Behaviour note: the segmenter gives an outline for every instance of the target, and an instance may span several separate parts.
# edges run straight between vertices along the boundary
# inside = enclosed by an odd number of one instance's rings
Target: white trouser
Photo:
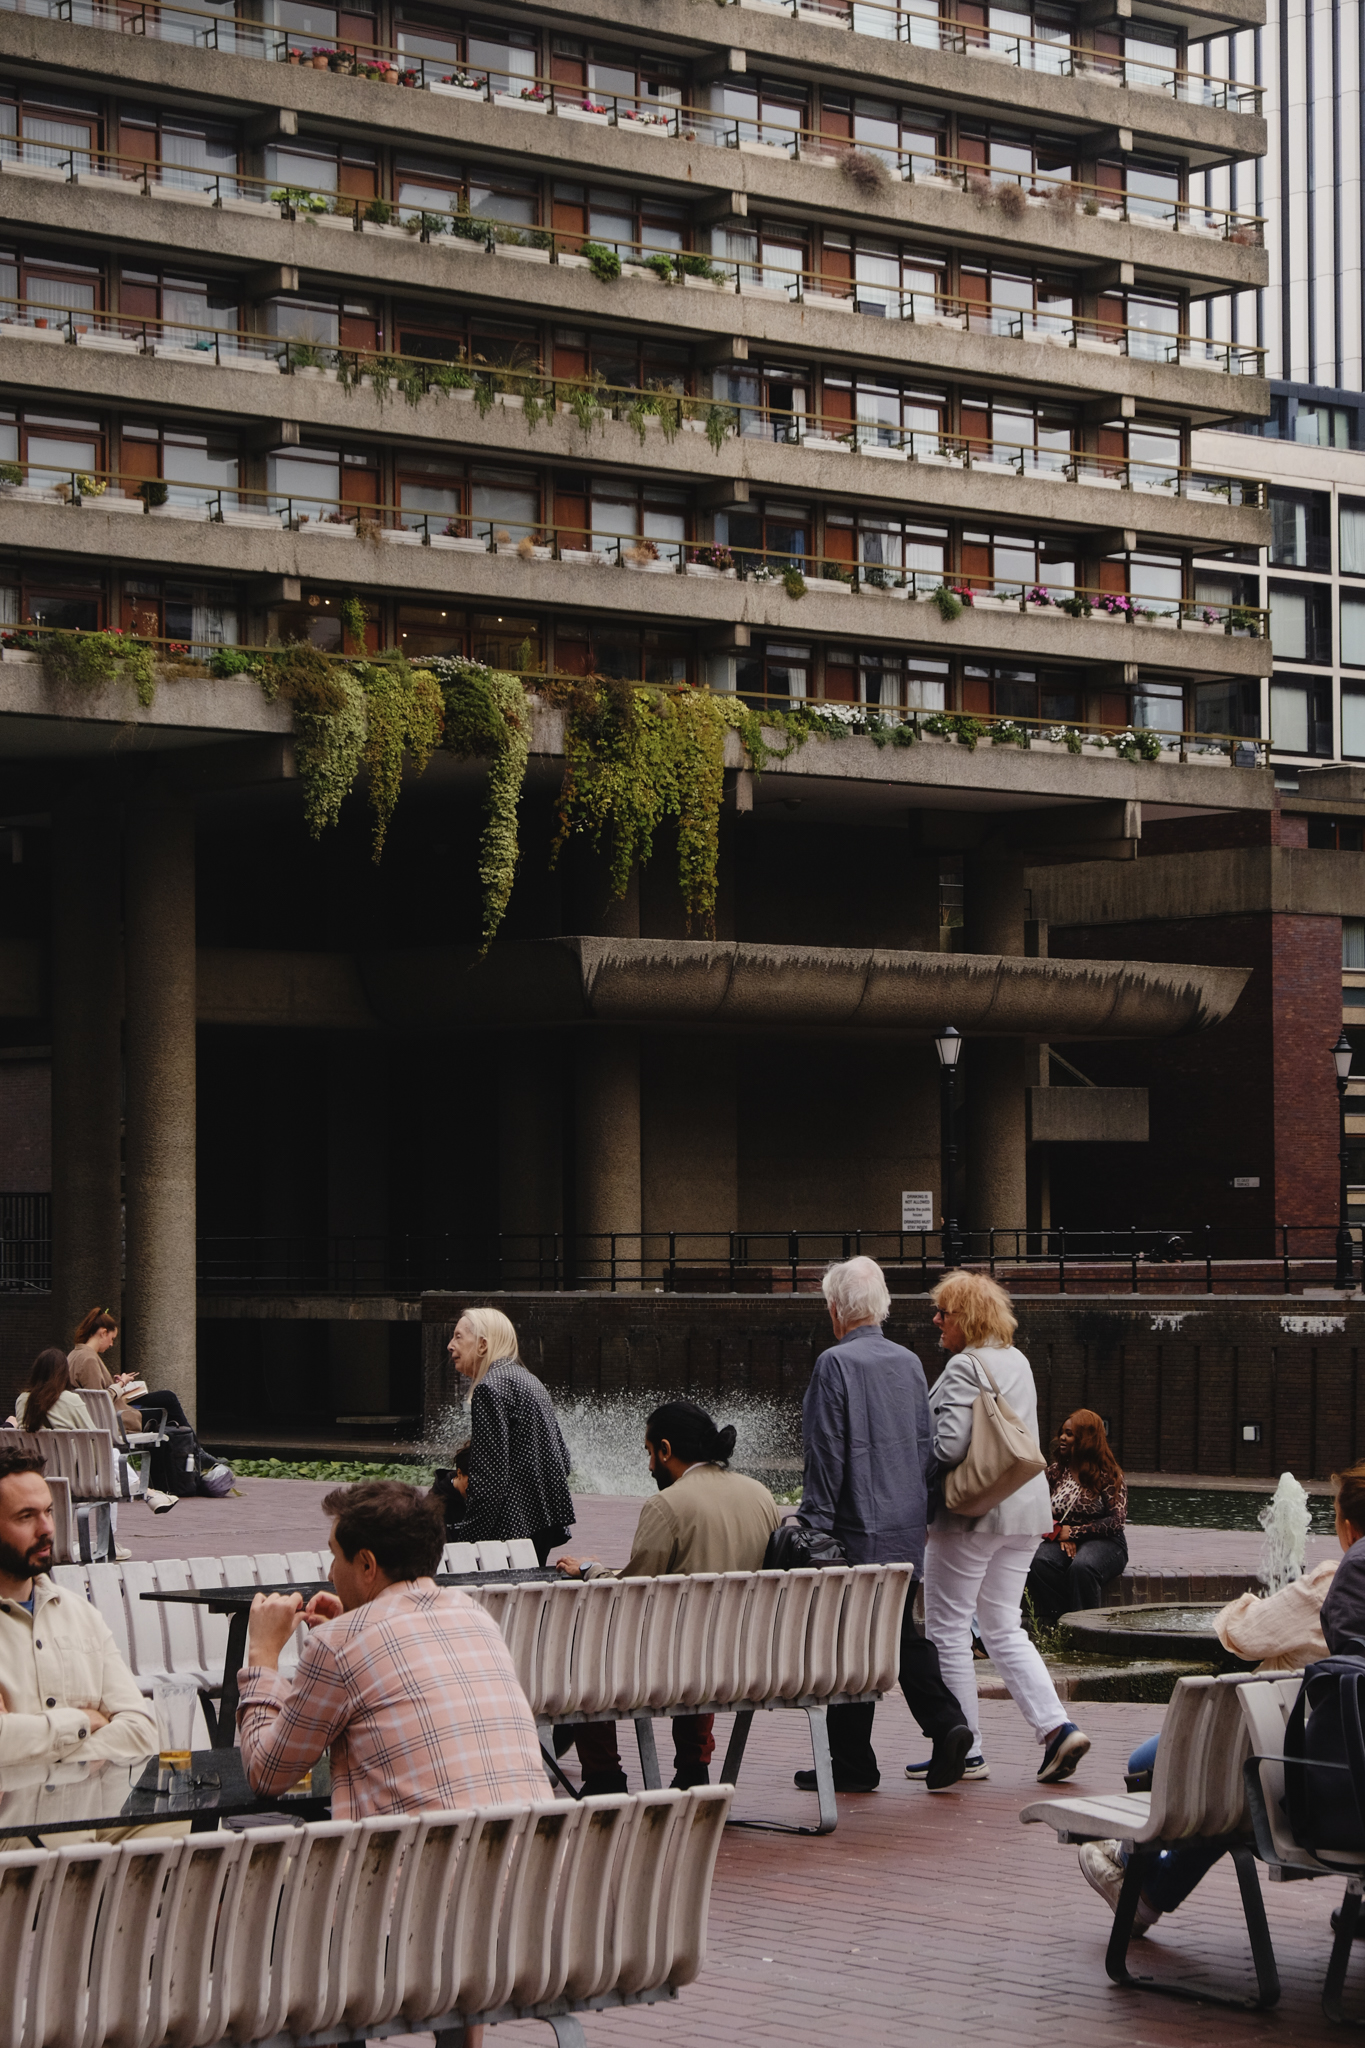
[[[1037,1535],[992,1535],[973,1531],[936,1536],[931,1528],[925,1562],[925,1635],[937,1647],[942,1677],[961,1705],[965,1721],[974,1734],[974,1753],[980,1740],[978,1699],[971,1644],[971,1623],[974,1612],[988,1655],[1040,1744],[1068,1718],[1037,1649],[1021,1627],[1021,1602],[1028,1572],[1039,1542]]]

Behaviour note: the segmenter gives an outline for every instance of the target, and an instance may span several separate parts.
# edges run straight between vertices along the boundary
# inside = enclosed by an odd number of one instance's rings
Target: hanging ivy
[[[410,755],[417,774],[423,773],[443,733],[444,707],[440,687],[429,671],[411,668],[401,657],[385,662],[355,663],[351,671],[362,688],[366,712],[366,734],[361,759],[367,772],[373,827],[372,859],[380,862],[389,824],[400,795],[405,755]]]
[[[519,855],[518,810],[530,750],[531,710],[520,679],[457,656],[430,659],[424,666],[437,679],[444,702],[443,748],[461,759],[486,759],[490,764],[478,858],[478,873],[482,903],[480,958],[485,955],[501,924],[512,891]]]
[[[155,666],[157,651],[152,642],[115,632],[53,632],[42,637],[41,651],[44,670],[50,679],[98,691],[116,679],[132,685],[139,705],[148,708],[154,702],[156,686]]]
[[[295,736],[295,756],[304,799],[305,819],[311,836],[319,839],[325,827],[337,824],[342,803],[356,780],[367,738],[367,700],[359,679],[345,665],[330,663],[308,643],[300,643],[265,657],[265,670],[261,677],[267,696],[282,695],[291,703]]]

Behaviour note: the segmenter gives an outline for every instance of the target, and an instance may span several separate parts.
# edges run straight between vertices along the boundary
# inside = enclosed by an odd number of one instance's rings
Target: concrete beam
[[[575,611],[637,615],[645,609],[664,620],[703,625],[743,623],[754,629],[841,638],[856,630],[859,637],[947,652],[975,650],[1000,657],[1094,664],[1140,650],[1144,666],[1155,671],[1260,677],[1268,668],[1269,643],[1204,630],[1176,631],[1129,625],[1098,612],[1088,620],[981,605],[948,622],[926,598],[909,604],[888,593],[810,590],[800,602],[799,620],[781,583],[702,581],[668,573],[642,577],[626,568],[521,561],[514,556],[471,554],[291,531],[198,524],[174,519],[148,518],[115,518],[93,507],[83,510],[0,502],[0,545],[106,562],[211,571],[243,577],[277,576],[423,596],[457,595],[462,603],[535,605]]]
[[[950,1014],[967,1036],[1063,1039],[1164,1037],[1207,1028],[1231,1013],[1250,970],[1144,964],[638,939],[568,939],[495,945],[484,965],[473,969],[473,948],[436,948],[362,957],[361,972],[372,1006],[385,1026],[486,1029],[514,1023],[598,1023],[893,1034],[918,1038],[931,1035]]]
[[[1286,847],[1257,846],[1186,854],[1151,855],[1124,867],[1091,862],[1031,869],[1027,876],[1035,915],[1055,926],[1085,926],[1275,914],[1339,917],[1365,915],[1365,854]]]
[[[1035,1143],[1145,1143],[1149,1140],[1148,1090],[1144,1087],[1044,1087],[1028,1088],[1028,1137]]]
[[[586,434],[567,413],[528,429],[522,410],[496,405],[481,416],[469,393],[430,394],[414,406],[380,402],[368,385],[341,397],[338,386],[308,379],[210,367],[52,347],[0,328],[0,375],[8,386],[28,386],[47,395],[61,391],[88,405],[99,397],[113,405],[146,404],[159,414],[253,419],[266,401],[270,413],[252,431],[261,446],[298,442],[304,428],[336,433],[341,418],[349,435],[413,442],[590,467],[640,469],[679,480],[749,481],[772,491],[798,491],[834,502],[908,504],[949,516],[1022,521],[1059,530],[1087,527],[1090,551],[1104,553],[1149,543],[1185,544],[1201,552],[1269,542],[1269,513],[1216,498],[1177,497],[1163,491],[1110,493],[1063,479],[943,468],[918,461],[899,462],[862,451],[836,454],[731,435],[716,452],[699,433],[682,432],[670,443],[654,419],[647,420],[643,439],[623,420],[606,420]],[[1115,405],[1104,399],[1098,411],[1113,417]],[[1101,516],[1106,522],[1103,534],[1092,529]]]

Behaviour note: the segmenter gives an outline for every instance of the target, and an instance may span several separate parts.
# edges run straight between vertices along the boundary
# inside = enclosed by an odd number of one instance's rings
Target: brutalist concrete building
[[[127,1361],[194,1392],[209,1410],[325,1414],[403,1411],[415,1362],[398,1287],[505,1280],[489,1242],[517,1238],[520,1274],[598,1280],[608,1234],[631,1240],[631,1285],[654,1286],[668,1232],[722,1262],[732,1231],[897,1229],[905,1190],[941,1199],[937,1029],[963,1032],[960,1218],[978,1228],[1056,1224],[1052,1165],[1088,1209],[1086,1167],[1149,1148],[1150,1102],[1123,1049],[1191,1037],[1213,1050],[1258,966],[1197,940],[1200,847],[1278,845],[1280,814],[1259,717],[1270,646],[1256,606],[1198,595],[1193,567],[1268,542],[1263,486],[1191,465],[1191,432],[1268,410],[1258,350],[1209,340],[1209,306],[1265,281],[1257,219],[1191,198],[1191,179],[1254,160],[1266,147],[1256,85],[1189,68],[1187,41],[1255,23],[1256,0],[1017,11],[906,0],[603,0],[590,19],[545,0],[472,12],[430,5],[113,8],[51,4],[0,12],[0,753],[11,860],[0,869],[1,1096],[12,1207],[52,1194],[53,1290],[4,1296],[6,1374],[90,1303],[122,1300]],[[548,860],[565,743],[562,710],[537,709],[513,901],[492,952],[478,961],[477,840],[486,770],[442,755],[407,790],[378,868],[357,806],[316,846],[304,833],[287,704],[207,665],[215,650],[296,640],[332,655],[462,656],[508,671],[710,687],[760,707],[824,700],[875,734],[812,741],[763,773],[730,735],[715,938],[689,932],[662,860],[613,903],[592,856]],[[1095,890],[1163,847],[1187,870],[1175,941],[1140,959],[1102,950]],[[156,701],[53,677],[44,636],[117,629],[157,644]],[[1339,919],[1365,909],[1350,856],[1314,885],[1330,1007],[1340,1001]],[[1335,1163],[1315,1124],[1304,1202],[1331,1204]],[[439,1273],[402,1246],[448,1240]],[[477,1277],[448,1262],[479,1240]]]

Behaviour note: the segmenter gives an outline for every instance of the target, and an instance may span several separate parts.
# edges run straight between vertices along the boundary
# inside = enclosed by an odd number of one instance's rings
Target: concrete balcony
[[[1262,916],[1365,916],[1365,854],[1266,845],[1202,852],[1197,858],[1151,855],[1128,865],[1091,861],[1029,870],[1034,915],[1059,926],[1125,925],[1155,921]]]
[[[778,583],[695,580],[675,573],[646,575],[594,562],[544,561],[358,538],[350,526],[325,534],[270,525],[235,526],[162,516],[113,517],[95,500],[76,508],[0,501],[0,546],[77,562],[213,573],[244,579],[283,578],[418,597],[443,597],[482,607],[513,606],[635,617],[644,613],[675,624],[913,644],[936,654],[971,653],[998,659],[1045,663],[1139,663],[1154,672],[1259,678],[1270,671],[1270,644],[1190,621],[1178,630],[1097,613],[1087,620],[983,600],[955,621],[944,621],[931,601],[811,584],[805,597],[793,600]]]
[[[1003,388],[1133,399],[1138,406],[1189,415],[1195,422],[1269,412],[1268,383],[1261,377],[1119,353],[1116,346],[1072,347],[907,321],[863,318],[853,312],[749,296],[711,285],[681,288],[638,277],[603,285],[586,268],[519,263],[454,238],[426,246],[404,235],[359,234],[266,216],[248,221],[239,214],[103,189],[63,188],[0,175],[0,219],[51,234],[59,217],[71,232],[101,244],[122,239],[236,267],[293,266],[308,276],[401,295],[448,290],[504,316],[508,302],[570,324],[648,326],[700,345],[722,336],[742,337],[755,347],[882,365]],[[260,409],[259,386],[250,410]]]
[[[706,58],[740,52],[748,66],[817,74],[857,92],[907,92],[922,102],[949,104],[1079,137],[1124,127],[1137,149],[1184,157],[1195,170],[1264,155],[1267,144],[1264,118],[1175,100],[1161,90],[1129,90],[1092,73],[1070,78],[847,32],[731,5],[709,19],[701,9],[666,0],[642,24],[651,43],[670,37],[679,49]],[[514,124],[533,125],[517,108],[487,109],[488,129],[475,133],[460,124],[473,109],[412,92],[389,94],[366,81],[94,28],[7,13],[0,18],[0,59],[81,75],[86,84],[98,74],[130,91],[173,93],[255,107],[284,107],[326,123],[358,127],[411,144],[414,138],[499,141]],[[622,137],[630,165],[675,145],[646,137]],[[560,139],[543,119],[535,121],[536,136],[506,146],[556,152]],[[565,163],[592,161],[578,146],[585,132],[575,124],[562,142]],[[679,165],[666,174],[685,181],[688,173]],[[614,10],[597,16],[605,30]],[[638,7],[621,5],[616,12],[635,14]],[[582,13],[575,13],[574,30],[581,33]]]
[[[587,435],[564,413],[528,432],[522,411],[498,404],[482,417],[468,393],[429,394],[415,406],[377,399],[368,384],[343,396],[335,383],[272,373],[268,386],[268,417],[310,430],[351,433],[548,464],[647,470],[650,474],[709,487],[740,478],[761,489],[811,495],[826,503],[908,506],[946,516],[1015,521],[1053,530],[1124,529],[1137,533],[1139,545],[1169,543],[1205,552],[1231,545],[1258,546],[1269,540],[1268,513],[1203,494],[1193,497],[1155,489],[1116,490],[1091,482],[885,458],[874,451],[833,452],[732,435],[714,452],[702,434],[685,431],[667,442],[655,418],[648,421],[644,443],[625,421],[608,420]],[[262,371],[220,366],[215,374],[196,364],[45,344],[0,327],[0,387],[71,396],[87,404],[144,404],[167,416],[250,418],[262,412]]]
[[[734,194],[753,211],[772,206],[865,232],[874,213],[879,231],[928,235],[987,254],[1035,241],[1050,267],[1084,270],[1105,264],[1132,264],[1140,281],[1196,291],[1253,289],[1269,281],[1265,249],[1134,218],[1125,221],[1031,205],[1019,221],[953,185],[893,182],[869,205],[828,162],[778,160],[672,140],[649,142],[625,129],[601,129],[545,119],[535,122],[501,107],[455,102],[408,90],[396,96],[399,112],[412,111],[411,130],[431,140],[493,156],[519,170],[539,170],[562,142],[564,164],[574,172],[658,187],[669,194],[728,200]],[[138,185],[125,190],[118,177],[65,184],[15,175],[11,161],[0,176],[0,218],[70,233],[141,242],[150,234],[146,212],[101,211],[101,199],[120,209],[145,207]],[[191,254],[218,254],[222,211],[154,196],[156,237]],[[310,237],[291,258],[315,269],[369,258],[359,245],[319,246],[314,223],[300,223]],[[239,234],[222,251],[256,252],[258,235],[278,224],[278,209],[265,203],[235,215]],[[364,82],[274,65],[268,75],[307,80],[310,89],[378,96]],[[216,55],[212,61],[236,66],[250,78],[267,67]],[[11,18],[0,12],[0,41]]]

